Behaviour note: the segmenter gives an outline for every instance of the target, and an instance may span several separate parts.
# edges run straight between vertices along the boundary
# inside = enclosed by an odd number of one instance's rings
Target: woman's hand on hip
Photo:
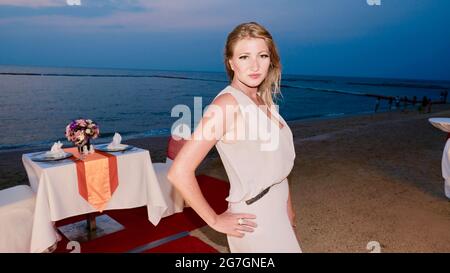
[[[240,238],[244,237],[245,233],[243,232],[253,232],[257,225],[254,221],[251,221],[251,219],[256,219],[256,215],[241,213],[231,213],[227,211],[217,216],[215,224],[211,225],[212,228],[219,232],[221,232],[231,236],[239,237]]]

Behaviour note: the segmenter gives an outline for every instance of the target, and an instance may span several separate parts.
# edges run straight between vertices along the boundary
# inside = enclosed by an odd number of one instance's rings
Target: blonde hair
[[[279,95],[281,94],[280,90],[281,80],[281,67],[280,58],[276,46],[270,33],[261,25],[255,22],[239,24],[233,31],[229,33],[225,47],[224,56],[225,67],[230,81],[232,81],[234,76],[234,72],[231,68],[229,61],[233,56],[234,48],[237,42],[243,39],[254,38],[259,38],[264,39],[269,50],[271,64],[270,64],[267,76],[258,88],[258,92],[263,100],[269,107],[273,105],[275,100],[277,100]]]

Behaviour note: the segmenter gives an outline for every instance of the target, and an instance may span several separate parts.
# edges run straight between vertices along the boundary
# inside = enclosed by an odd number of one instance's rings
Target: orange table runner
[[[111,198],[118,185],[118,179],[117,160],[116,156],[105,152],[97,151],[92,154],[86,155],[83,160],[76,160],[81,157],[76,147],[72,148],[67,148],[63,151],[71,153],[75,156],[71,158],[76,165],[77,173],[79,194],[98,211],[102,212]]]

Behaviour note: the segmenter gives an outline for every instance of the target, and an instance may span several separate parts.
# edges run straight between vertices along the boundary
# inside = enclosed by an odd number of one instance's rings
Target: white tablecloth
[[[166,201],[168,207],[166,211],[163,216],[164,217],[177,213],[182,212],[185,206],[187,206],[184,201],[183,197],[169,181],[167,178],[168,171],[172,165],[172,161],[169,159],[170,162],[162,163],[154,163],[153,166],[162,191]]]
[[[55,243],[58,238],[53,222],[73,216],[95,212],[94,208],[79,194],[76,168],[76,164],[69,159],[50,163],[44,162],[34,162],[30,158],[33,154],[23,154],[22,159],[32,188],[36,193],[36,203],[31,243],[31,252],[42,252]],[[132,208],[147,205],[148,219],[153,225],[157,225],[166,211],[168,206],[164,198],[153,168],[149,151],[141,149],[137,149],[124,153],[114,153],[117,157],[118,177],[119,184],[105,210]]]
[[[443,118],[437,117],[435,118],[429,118],[429,122],[435,127],[445,132],[449,133],[450,131],[450,118]]]

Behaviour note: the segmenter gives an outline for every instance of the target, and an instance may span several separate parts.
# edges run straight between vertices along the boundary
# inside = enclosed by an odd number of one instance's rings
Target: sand
[[[406,112],[397,111],[325,120],[314,120],[289,122],[295,140],[296,158],[294,167],[288,178],[295,210],[297,214],[297,232],[303,252],[370,252],[366,245],[373,240],[380,244],[380,252],[450,252],[450,201],[444,196],[443,179],[441,175],[441,160],[446,138],[446,134],[435,128],[427,120],[431,117],[450,117],[450,105],[434,105],[431,113],[424,114],[411,109]],[[27,177],[21,161],[21,155],[27,151],[0,153],[0,189],[20,184],[27,184]],[[153,162],[162,162],[165,158],[167,138],[145,138],[126,142],[150,150]],[[227,180],[225,171],[216,151],[212,151],[197,171],[198,174],[206,174],[220,179]],[[227,252],[226,237],[206,226],[191,233],[208,242],[222,252]]]

